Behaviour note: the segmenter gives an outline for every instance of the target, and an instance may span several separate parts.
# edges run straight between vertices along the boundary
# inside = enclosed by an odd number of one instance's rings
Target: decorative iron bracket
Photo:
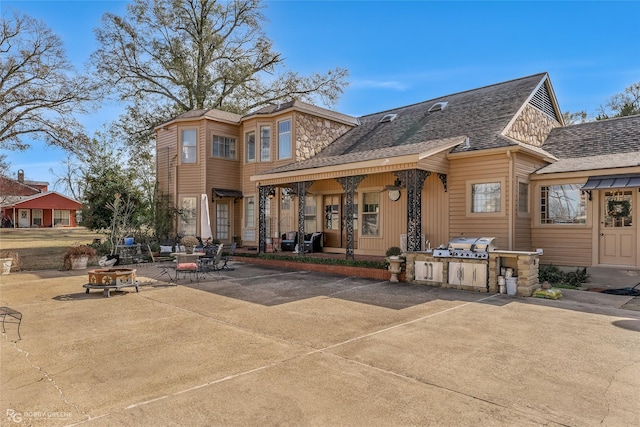
[[[444,189],[444,192],[447,192],[447,175],[442,173],[438,173],[438,177],[441,181],[443,185]]]

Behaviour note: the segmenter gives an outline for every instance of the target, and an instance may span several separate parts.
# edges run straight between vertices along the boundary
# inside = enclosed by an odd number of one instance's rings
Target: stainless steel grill
[[[496,238],[494,237],[482,237],[478,238],[472,237],[458,237],[450,240],[448,247],[449,256],[459,258],[489,259],[489,252],[496,250],[495,242]]]

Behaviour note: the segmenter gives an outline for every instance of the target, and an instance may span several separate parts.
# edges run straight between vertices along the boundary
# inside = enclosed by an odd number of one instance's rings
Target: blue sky
[[[287,69],[305,75],[340,67],[350,70],[349,84],[335,109],[340,112],[357,116],[377,112],[491,84],[548,71],[562,111],[586,110],[591,115],[612,96],[640,79],[640,1],[495,1],[297,1],[267,0],[264,12],[268,20],[265,31],[274,42],[274,47],[286,60]],[[93,31],[105,11],[123,15],[127,2],[112,0],[54,1],[2,0],[0,4],[3,13],[13,8],[43,21],[63,40],[70,60],[82,71],[95,46]],[[53,186],[56,179],[48,170],[61,174],[59,162],[66,157],[65,153],[34,141],[31,150],[21,153],[7,152],[12,174],[23,168],[27,179],[47,181]],[[111,104],[81,119],[90,134],[118,116],[120,110],[117,104]]]

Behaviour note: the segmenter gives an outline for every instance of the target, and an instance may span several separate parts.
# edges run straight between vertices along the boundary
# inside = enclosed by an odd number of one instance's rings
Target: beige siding
[[[432,173],[426,180],[422,193],[422,231],[426,239],[430,241],[432,247],[436,247],[442,244],[447,244],[449,240],[449,208],[448,210],[450,192],[445,192],[443,183],[436,173]]]
[[[536,248],[531,239],[531,221],[533,205],[533,189],[529,179],[530,174],[546,164],[540,160],[525,154],[517,153],[513,155],[515,180],[512,181],[513,195],[513,211],[515,212],[514,225],[514,242],[513,249],[527,251],[532,250]],[[529,190],[528,204],[529,208],[529,213],[519,211],[519,183],[528,184]]]
[[[561,266],[582,266],[587,267],[592,265],[592,246],[591,227],[547,226],[534,229],[532,237],[532,245],[536,248],[540,248],[544,249],[544,254],[540,259],[541,264],[551,264]]]
[[[505,154],[497,154],[484,156],[451,159],[451,172],[448,176],[449,208],[449,238],[460,236],[471,237],[480,237],[484,236],[497,238],[496,243],[500,249],[509,249],[509,222],[508,218],[510,202],[510,187],[506,183],[506,179],[509,175],[509,160]],[[471,197],[468,188],[469,182],[496,182],[502,180],[503,184],[503,210],[496,214],[469,214]]]
[[[558,179],[545,181],[533,181],[531,188],[534,202],[532,206],[532,247],[544,249],[544,254],[539,261],[544,264],[550,264],[564,266],[592,266],[593,242],[593,227],[597,225],[598,219],[593,217],[596,210],[592,202],[588,202],[587,209],[587,221],[585,225],[566,225],[554,224],[540,225],[540,187],[547,185],[556,185],[574,183],[582,183],[584,179]]]

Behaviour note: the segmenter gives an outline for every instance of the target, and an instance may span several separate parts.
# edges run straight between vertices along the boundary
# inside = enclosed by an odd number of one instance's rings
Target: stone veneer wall
[[[311,158],[336,139],[352,128],[350,126],[322,118],[302,113],[296,114],[296,132],[297,138],[296,161],[305,160]]]
[[[557,121],[531,105],[527,104],[521,114],[507,131],[505,135],[519,141],[524,142],[537,147],[541,147],[551,130],[561,125]]]

